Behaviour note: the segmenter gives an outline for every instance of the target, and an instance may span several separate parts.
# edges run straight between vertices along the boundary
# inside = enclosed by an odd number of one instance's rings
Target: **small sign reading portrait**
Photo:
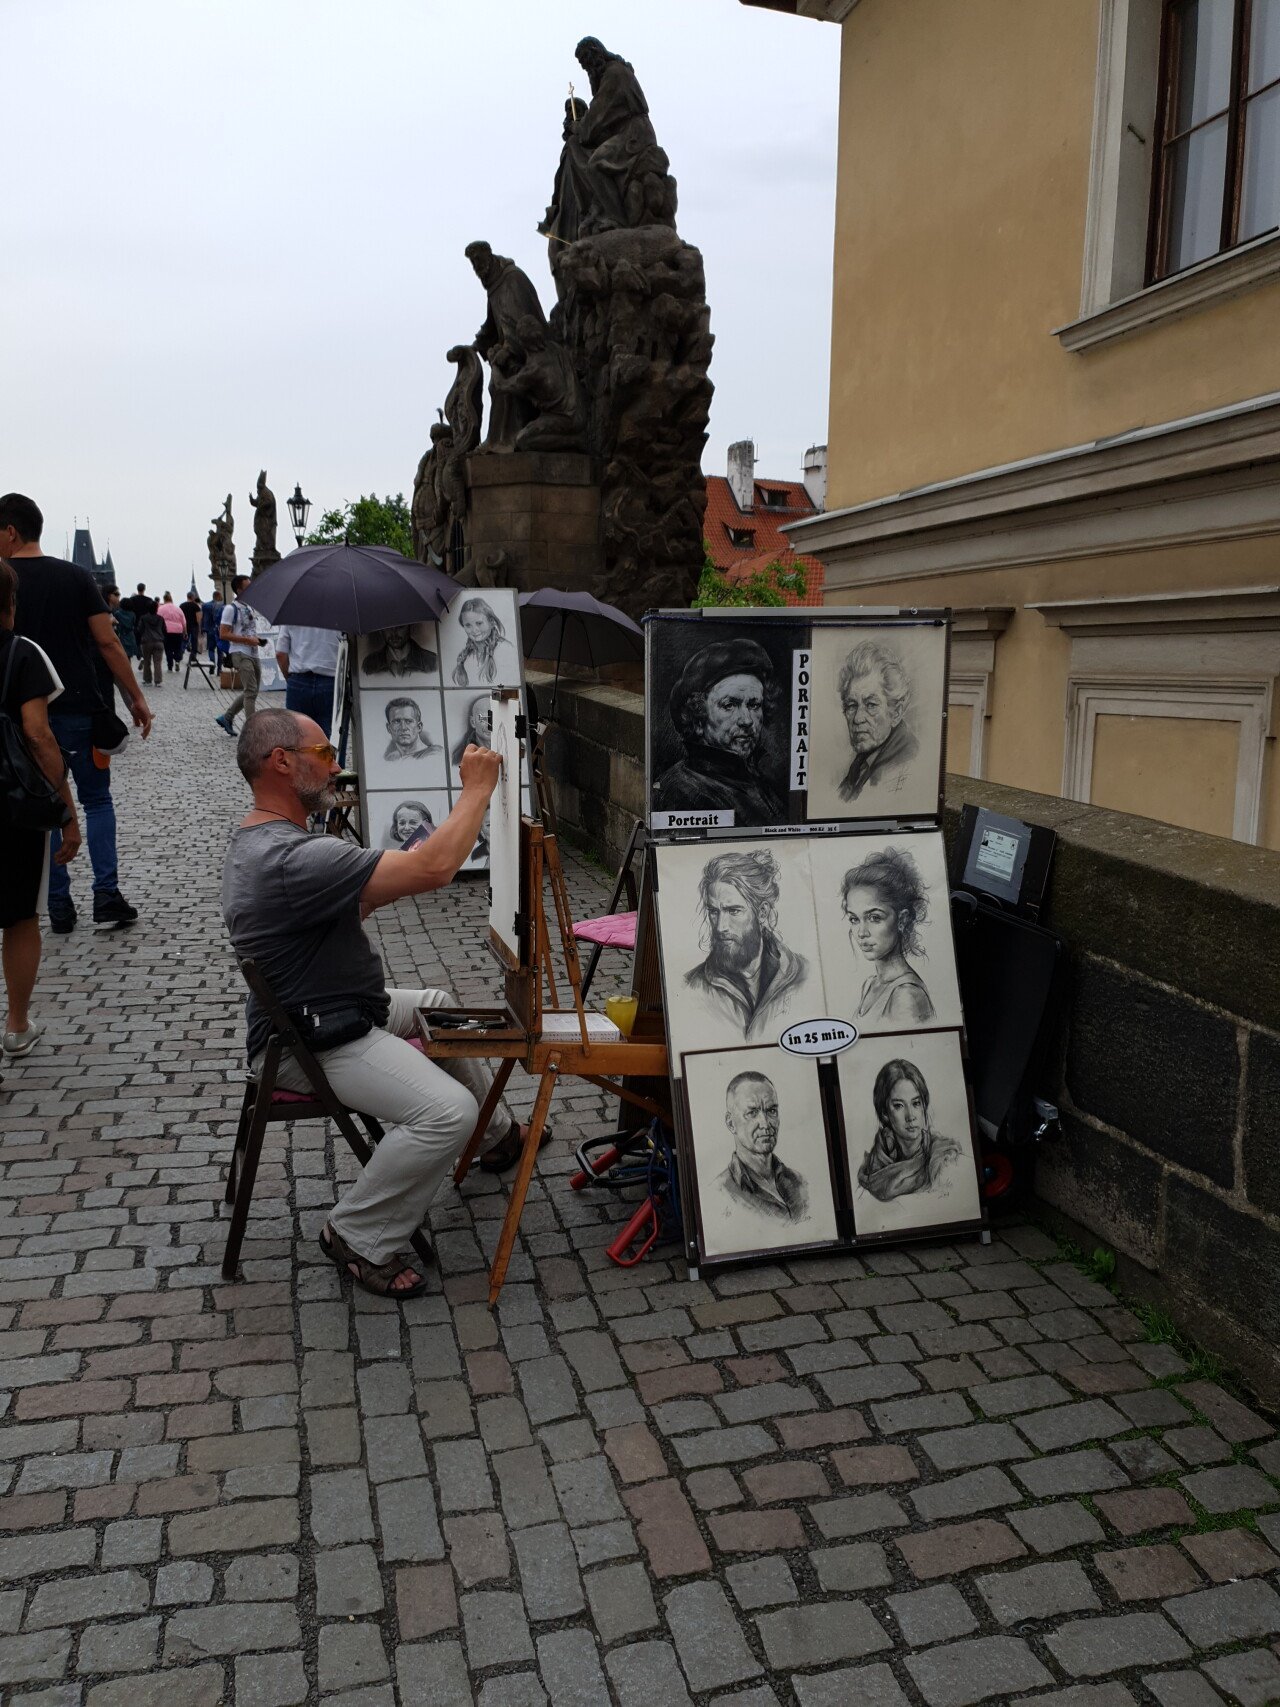
[[[865,1237],[977,1223],[981,1217],[981,1201],[959,1031],[935,1031],[860,1038],[857,1045],[837,1058],[856,1236]]]
[[[817,1064],[770,1047],[687,1054],[684,1064],[692,1138],[696,1194],[704,1254],[709,1258],[805,1247],[833,1242],[837,1237],[835,1197]]]

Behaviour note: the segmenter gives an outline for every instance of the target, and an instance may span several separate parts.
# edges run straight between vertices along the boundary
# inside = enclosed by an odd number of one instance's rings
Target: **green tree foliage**
[[[413,555],[411,514],[403,493],[381,499],[375,493],[362,497],[343,508],[324,512],[316,529],[307,537],[310,545],[346,542],[355,545],[375,545],[391,547],[411,559]]]
[[[704,563],[692,608],[784,606],[787,602],[785,595],[791,593],[803,599],[807,593],[807,570],[798,562],[789,566],[775,560],[754,571],[745,581],[731,581],[712,563],[708,545],[704,539]]]

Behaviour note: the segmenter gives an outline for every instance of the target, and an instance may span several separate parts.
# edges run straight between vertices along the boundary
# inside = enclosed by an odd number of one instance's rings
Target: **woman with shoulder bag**
[[[36,980],[41,950],[39,915],[46,905],[49,858],[49,829],[32,827],[16,815],[12,799],[0,797],[0,934],[3,940],[3,970],[8,1002],[2,1042],[4,1055],[11,1060],[28,1054],[41,1031],[31,1020],[28,1005]],[[10,563],[0,558],[0,710],[21,734],[28,754],[62,802],[65,812],[58,863],[65,864],[80,850],[81,835],[63,758],[48,721],[48,704],[63,688],[45,653],[33,641],[13,633],[18,583]]]

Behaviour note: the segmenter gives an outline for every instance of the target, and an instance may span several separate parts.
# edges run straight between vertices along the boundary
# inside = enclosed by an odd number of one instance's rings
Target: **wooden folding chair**
[[[380,1141],[384,1131],[376,1119],[364,1113],[357,1114],[368,1134],[368,1143],[355,1123],[354,1112],[337,1098],[321,1066],[273,994],[256,963],[251,959],[238,962],[245,981],[271,1022],[272,1030],[259,1074],[248,1078],[223,1200],[233,1209],[222,1265],[223,1278],[235,1280],[265,1133],[267,1125],[309,1119],[332,1119],[363,1167],[368,1162],[372,1145]],[[280,1063],[286,1049],[290,1049],[310,1088],[310,1094],[293,1092],[276,1085]],[[416,1256],[429,1267],[436,1260],[425,1237],[419,1230],[410,1241]]]

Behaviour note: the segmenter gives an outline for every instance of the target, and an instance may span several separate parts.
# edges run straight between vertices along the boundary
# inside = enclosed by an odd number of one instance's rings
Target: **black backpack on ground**
[[[0,693],[0,820],[11,826],[40,830],[60,829],[71,818],[64,802],[32,755],[19,722],[11,716],[6,707],[14,660],[22,638],[14,635],[9,648]]]

